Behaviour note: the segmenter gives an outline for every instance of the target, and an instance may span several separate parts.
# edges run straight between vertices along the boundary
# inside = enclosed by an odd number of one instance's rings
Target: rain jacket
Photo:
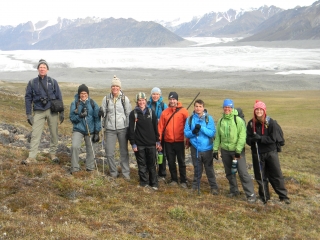
[[[41,80],[43,84],[46,88],[47,88],[50,99],[57,99],[62,101],[62,95],[58,84],[56,80],[46,75],[42,80],[40,76],[29,81],[26,90],[25,98],[26,114],[28,115],[32,113],[32,108],[33,106],[33,111],[38,110],[44,111],[45,110],[49,109],[51,106],[51,101],[49,101],[48,94],[47,96],[46,90],[44,90],[40,82]],[[41,99],[47,99],[47,104],[43,106]],[[52,80],[48,80],[49,77]]]
[[[99,111],[99,107],[96,102],[92,100],[94,103],[94,108],[92,108],[92,107],[89,96],[88,98],[85,102],[79,101],[79,97],[77,93],[74,98],[75,99],[71,104],[70,109],[70,113],[69,117],[73,125],[73,131],[79,132],[83,134],[84,135],[88,135],[88,130],[89,129],[90,134],[92,134],[95,132],[99,132],[101,129],[101,121],[99,116],[98,115]],[[88,114],[86,118],[81,118],[79,115],[82,111],[84,107],[86,107],[88,112]],[[87,128],[86,122],[88,125],[88,129]]]
[[[155,103],[155,108],[153,108],[154,104],[152,97],[151,95],[148,102],[147,101],[147,106],[155,111],[156,116],[159,122],[159,120],[161,115],[164,110],[168,108],[167,104],[163,102],[163,98],[161,95],[158,101],[156,102]],[[162,108],[163,105],[163,110]]]
[[[220,147],[225,150],[230,151],[234,151],[240,154],[245,146],[246,140],[246,128],[244,120],[238,116],[238,111],[234,109],[230,114],[223,114],[222,118],[218,120],[217,127],[217,131],[214,143],[214,151],[217,152]],[[236,124],[235,122],[234,115],[236,115]]]
[[[216,131],[213,118],[205,111],[203,115],[200,117],[195,113],[187,119],[185,125],[184,130],[184,134],[186,138],[189,138],[189,140],[193,147],[194,147],[200,152],[208,151],[213,149],[213,138],[215,134]],[[194,129],[196,124],[200,124],[201,126],[199,133],[197,135],[192,133]],[[192,118],[191,124],[191,128],[189,122],[189,118]],[[206,122],[206,115],[208,119],[208,122]]]
[[[129,125],[129,115],[131,111],[132,108],[129,99],[125,96],[124,100],[124,104],[125,106],[122,105],[122,97],[123,93],[120,91],[119,97],[115,98],[114,97],[112,93],[111,93],[104,97],[102,101],[102,108],[104,112],[105,116],[104,121],[104,128],[110,130],[114,130],[127,128]],[[109,99],[108,102],[108,107],[107,104],[107,99]]]
[[[163,111],[160,117],[158,124],[158,129],[160,137],[160,141],[163,142],[163,141],[172,143],[175,142],[184,142],[184,126],[189,114],[187,110],[188,109],[183,108],[181,102],[178,102],[177,107],[169,107]],[[172,114],[174,115],[170,120],[167,126],[167,123]],[[175,115],[174,113],[178,108],[179,110]],[[163,135],[163,131],[165,130],[164,137]],[[161,138],[163,137],[164,139]]]

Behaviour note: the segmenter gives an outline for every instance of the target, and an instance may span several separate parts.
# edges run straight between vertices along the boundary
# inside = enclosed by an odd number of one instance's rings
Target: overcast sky
[[[166,20],[171,21],[179,17],[186,20],[190,20],[194,16],[202,15],[209,12],[225,11],[231,8],[236,10],[241,9],[257,8],[264,5],[270,6],[273,5],[285,9],[291,9],[298,5],[303,6],[310,6],[315,0],[223,0],[131,0],[47,0],[43,1],[35,0],[9,0],[1,2],[0,17],[0,25],[16,25],[20,23],[24,23],[30,20],[34,22],[41,20],[51,20],[59,17],[71,19],[90,17],[96,17],[107,18],[111,17],[118,18],[133,18],[139,21]]]

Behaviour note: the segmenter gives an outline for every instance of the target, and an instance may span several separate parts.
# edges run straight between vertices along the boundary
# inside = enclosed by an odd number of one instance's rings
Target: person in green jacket
[[[237,110],[234,109],[234,102],[230,99],[225,99],[223,103],[223,116],[218,120],[217,127],[216,137],[215,138],[213,152],[213,158],[218,159],[218,153],[219,147],[221,150],[221,155],[225,170],[226,177],[229,181],[230,189],[229,197],[234,197],[240,194],[239,192],[236,175],[236,172],[238,172],[242,185],[244,191],[246,195],[248,202],[252,203],[256,201],[256,197],[254,190],[253,182],[250,176],[247,171],[246,159],[245,158],[244,148],[246,141],[246,128],[244,120],[239,117]]]

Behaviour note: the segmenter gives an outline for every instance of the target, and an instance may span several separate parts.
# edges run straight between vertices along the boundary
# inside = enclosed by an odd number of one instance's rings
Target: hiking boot
[[[34,158],[27,157],[29,158],[26,159],[21,161],[21,164],[26,165],[28,165],[32,163],[36,163],[38,161]]]
[[[236,193],[229,193],[227,196],[227,197],[232,198],[237,196],[241,194],[238,192],[234,192]]]
[[[256,201],[256,197],[254,195],[249,197],[248,196],[247,201],[249,203],[255,203]]]
[[[291,204],[291,203],[290,199],[286,198],[287,199],[280,199],[280,202],[284,202],[286,204]]]
[[[210,193],[213,195],[218,195],[219,194],[218,189],[211,189]]]
[[[169,186],[177,186],[179,184],[175,181],[171,181],[169,184]]]
[[[51,159],[53,163],[59,164],[60,162],[59,158],[57,157],[55,157],[57,156],[53,154],[49,155],[51,156]]]
[[[155,191],[158,191],[158,187],[155,186],[151,188]]]
[[[165,177],[159,176],[158,175],[158,180],[161,181],[166,182],[166,181]]]
[[[188,188],[186,183],[181,183],[180,186],[185,189],[187,189]]]

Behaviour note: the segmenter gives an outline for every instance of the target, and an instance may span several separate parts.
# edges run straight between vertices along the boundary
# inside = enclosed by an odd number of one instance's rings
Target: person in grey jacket
[[[131,106],[130,101],[127,96],[125,96],[121,90],[121,83],[120,79],[114,76],[111,83],[111,93],[106,95],[102,100],[102,104],[99,115],[105,118],[103,120],[104,133],[105,151],[110,173],[111,177],[115,178],[119,175],[114,157],[115,153],[115,146],[118,139],[120,151],[120,164],[123,177],[127,180],[130,180],[130,175],[129,160],[128,149],[127,130],[129,123],[129,115],[132,109]]]
[[[75,98],[70,107],[70,115],[69,117],[73,125],[72,143],[71,154],[71,174],[80,171],[79,160],[79,151],[81,144],[83,138],[85,140],[86,152],[86,171],[90,171],[94,170],[94,155],[93,150],[92,143],[99,142],[100,138],[99,133],[101,129],[101,123],[99,115],[99,108],[98,104],[89,97],[89,91],[88,87],[84,83],[78,87],[78,92],[75,96]]]

